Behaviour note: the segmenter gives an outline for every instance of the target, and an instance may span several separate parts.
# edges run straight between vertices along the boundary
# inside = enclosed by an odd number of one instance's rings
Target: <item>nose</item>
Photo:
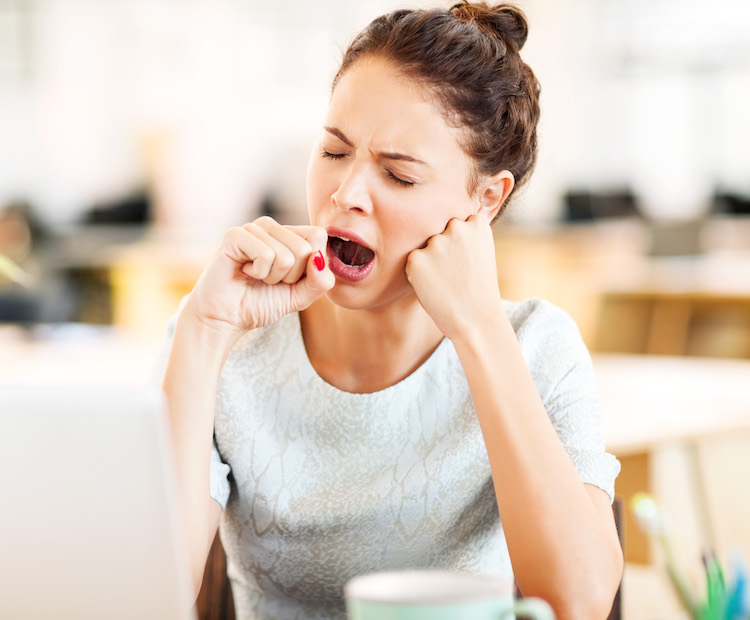
[[[362,163],[353,162],[343,173],[338,187],[331,197],[333,204],[340,209],[357,211],[363,214],[368,214],[372,212],[372,201],[369,189],[369,183],[367,168],[366,164]]]

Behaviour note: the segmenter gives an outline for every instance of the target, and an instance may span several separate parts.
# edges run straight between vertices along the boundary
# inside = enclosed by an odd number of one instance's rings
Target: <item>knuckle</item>
[[[250,222],[252,223],[247,223],[241,226],[242,227],[237,227],[239,231],[256,235],[259,228],[254,222]]]
[[[276,223],[270,216],[264,215],[256,219],[253,223],[254,224],[264,229],[264,230],[269,228]]]
[[[244,231],[242,227],[235,226],[230,228],[224,233],[223,240],[225,242],[230,242],[235,240],[242,235]]]
[[[293,260],[295,261],[299,258],[305,257],[312,253],[314,248],[310,240],[301,236],[297,236],[290,239],[288,245],[289,250]]]
[[[295,262],[295,258],[292,252],[286,249],[279,251],[276,255],[275,261],[277,266],[282,269],[286,271],[290,270],[294,266]]]
[[[430,248],[429,249],[433,250],[437,247],[439,247],[445,243],[446,243],[446,238],[444,234],[440,234],[432,236],[428,239],[424,249]]]
[[[328,234],[325,228],[321,227],[315,227],[310,237],[309,243],[317,245],[323,245],[327,242],[328,238]]]
[[[303,240],[303,242],[300,247],[301,253],[302,255],[306,256],[310,254],[314,251],[314,247],[312,243],[311,243],[307,240]]]
[[[256,260],[263,263],[269,264],[273,263],[275,258],[275,254],[271,248],[267,246],[265,246],[258,250],[258,256]]]

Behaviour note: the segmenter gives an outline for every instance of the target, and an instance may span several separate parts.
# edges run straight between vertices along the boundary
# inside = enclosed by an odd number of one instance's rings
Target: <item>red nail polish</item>
[[[315,255],[313,259],[314,265],[318,271],[323,271],[325,267],[325,261],[321,251],[318,251]]]

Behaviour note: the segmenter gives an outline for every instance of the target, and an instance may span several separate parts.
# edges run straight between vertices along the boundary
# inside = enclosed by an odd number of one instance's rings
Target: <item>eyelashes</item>
[[[324,149],[322,151],[322,156],[325,158],[333,160],[338,160],[343,159],[346,155],[347,154],[341,153],[333,153],[329,152]]]
[[[407,188],[415,186],[414,182],[407,181],[397,176],[390,170],[386,169],[385,171],[388,178],[398,186]],[[324,149],[320,152],[323,158],[335,161],[341,160],[348,155],[345,153],[332,153]]]
[[[391,171],[386,169],[387,176],[398,185],[405,187],[413,187],[414,183],[402,179],[394,175]]]

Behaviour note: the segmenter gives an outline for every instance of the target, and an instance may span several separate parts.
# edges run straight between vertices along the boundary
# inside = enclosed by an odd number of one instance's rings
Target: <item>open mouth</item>
[[[374,258],[374,252],[370,249],[360,244],[345,238],[330,236],[328,242],[329,247],[332,254],[348,267],[357,269],[361,269],[370,263]]]
[[[354,283],[360,282],[367,278],[372,271],[375,263],[375,253],[372,249],[345,236],[329,235],[327,251],[330,269],[339,280]]]

